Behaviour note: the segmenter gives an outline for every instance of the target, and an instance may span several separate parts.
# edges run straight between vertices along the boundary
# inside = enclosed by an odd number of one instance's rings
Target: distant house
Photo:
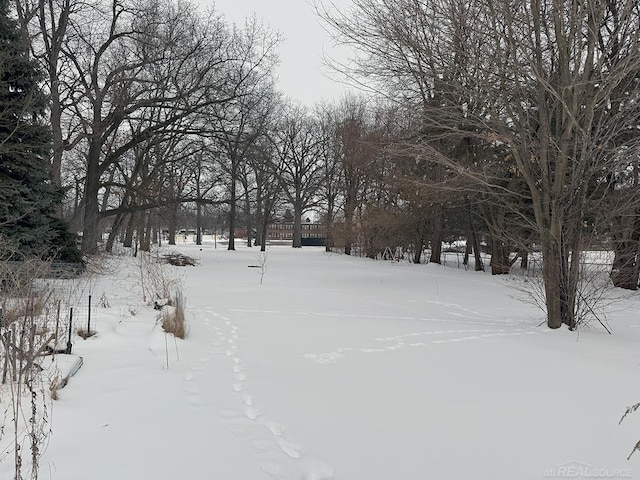
[[[301,225],[302,233],[301,246],[324,246],[326,243],[326,228],[324,224],[314,223],[304,223]],[[267,241],[276,243],[293,242],[294,223],[273,223],[268,225],[267,232]]]

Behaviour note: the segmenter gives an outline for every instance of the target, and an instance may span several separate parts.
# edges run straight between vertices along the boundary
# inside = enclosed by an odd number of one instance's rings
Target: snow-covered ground
[[[200,266],[177,268],[188,303],[189,337],[180,341],[163,335],[154,310],[142,304],[140,290],[134,287],[135,271],[123,258],[115,276],[105,277],[94,287],[94,298],[107,298],[110,308],[93,307],[97,337],[75,340],[74,352],[83,357],[84,365],[54,403],[51,440],[43,456],[40,478],[60,480],[261,480],[323,480],[535,479],[573,477],[640,478],[640,454],[625,460],[640,435],[640,412],[617,424],[627,406],[640,401],[640,322],[637,296],[608,317],[613,336],[597,325],[579,332],[551,331],[542,326],[542,312],[518,300],[506,279],[444,266],[375,261],[325,253],[321,248],[270,247],[265,259],[256,249],[240,248],[236,251],[184,245],[177,249],[200,260]],[[0,479],[10,478],[9,465],[0,463]]]

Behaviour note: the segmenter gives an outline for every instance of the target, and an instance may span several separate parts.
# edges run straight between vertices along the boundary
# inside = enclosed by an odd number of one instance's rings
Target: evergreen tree
[[[51,132],[45,121],[45,116],[48,98],[41,88],[42,75],[36,63],[29,59],[28,46],[20,32],[17,22],[11,17],[10,0],[0,0],[0,243],[10,247],[26,257],[41,256],[76,262],[80,257],[65,223],[55,217],[56,206],[62,201],[64,191],[52,183],[49,159]]]

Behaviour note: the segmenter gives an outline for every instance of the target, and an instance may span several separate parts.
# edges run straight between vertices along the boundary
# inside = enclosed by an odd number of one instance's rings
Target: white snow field
[[[639,296],[633,295],[607,319],[614,333],[609,335],[597,323],[579,333],[546,329],[541,311],[517,299],[508,279],[442,266],[376,261],[326,253],[320,248],[270,247],[262,284],[259,265],[263,263],[257,249],[185,246],[177,250],[200,260],[200,266],[175,268],[183,278],[189,325],[188,339],[175,341],[162,332],[153,309],[143,305],[139,289],[134,287],[135,259],[123,258],[116,277],[105,277],[94,287],[94,299],[104,294],[111,308],[94,307],[97,336],[86,341],[76,337],[73,351],[84,358],[84,365],[54,403],[51,440],[42,458],[40,478],[60,480],[429,480],[581,478],[640,478],[640,453],[625,460],[640,436],[640,411],[617,425],[626,407],[640,401],[640,337]],[[11,479],[9,464],[0,462],[0,479]]]

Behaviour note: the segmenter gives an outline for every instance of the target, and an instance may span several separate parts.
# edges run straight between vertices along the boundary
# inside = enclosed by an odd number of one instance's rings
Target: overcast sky
[[[330,37],[323,29],[315,13],[310,0],[194,0],[205,8],[213,5],[216,11],[223,14],[231,22],[240,24],[255,12],[256,16],[262,19],[274,29],[282,33],[284,40],[279,50],[281,63],[278,73],[280,89],[288,96],[303,103],[311,105],[323,99],[339,98],[345,90],[345,86],[326,77],[328,76],[338,77],[321,64],[323,53],[344,61],[348,56],[346,48],[336,48]],[[334,0],[335,5],[348,6],[352,0]]]

